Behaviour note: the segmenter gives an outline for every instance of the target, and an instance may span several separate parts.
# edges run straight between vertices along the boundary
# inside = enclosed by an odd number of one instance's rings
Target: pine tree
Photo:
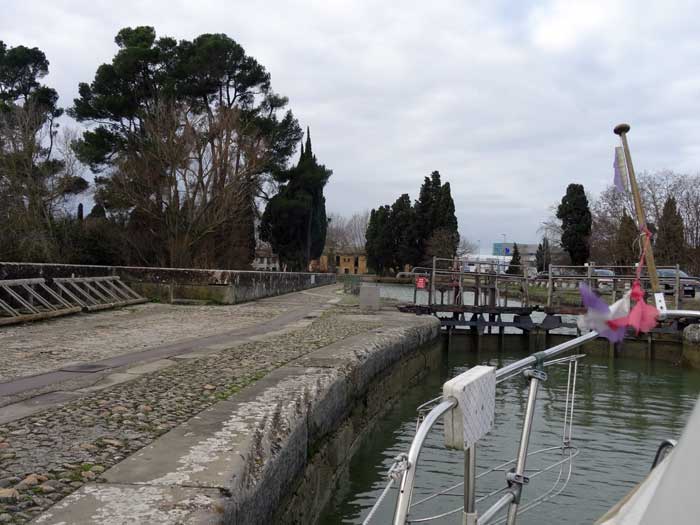
[[[562,222],[562,231],[561,242],[563,247],[570,257],[572,264],[577,265],[582,265],[588,261],[590,253],[589,239],[591,233],[592,217],[583,185],[577,184],[570,184],[557,210],[557,216]]]
[[[684,225],[683,220],[678,211],[676,201],[674,197],[670,195],[665,202],[661,216],[658,222],[658,231],[655,242],[655,254],[660,265],[673,265],[683,263],[683,257],[686,251],[685,246]]]
[[[513,243],[513,250],[510,262],[508,267],[506,271],[507,274],[517,275],[522,273],[521,264],[521,257],[517,243]]]

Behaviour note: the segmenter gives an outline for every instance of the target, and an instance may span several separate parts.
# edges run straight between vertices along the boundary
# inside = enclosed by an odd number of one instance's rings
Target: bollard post
[[[674,297],[675,309],[679,309],[682,295],[682,292],[680,276],[680,269],[679,264],[676,264],[675,281],[675,288]]]
[[[435,299],[435,290],[436,268],[436,258],[434,255],[432,265],[432,272],[430,284],[429,300],[429,304],[431,307]]]
[[[475,289],[474,302],[474,306],[479,306],[482,292],[481,287],[481,263],[477,262],[476,270],[477,274],[475,278]]]
[[[553,284],[554,286],[552,271],[552,266],[550,263],[548,271],[548,280],[547,303],[547,307],[551,307],[552,306]]]
[[[525,264],[523,264],[523,306],[529,306],[529,292],[528,271],[528,266]]]

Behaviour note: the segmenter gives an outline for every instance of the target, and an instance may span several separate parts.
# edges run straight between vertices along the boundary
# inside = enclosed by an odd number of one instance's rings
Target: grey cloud
[[[9,44],[37,45],[46,52],[52,64],[48,82],[59,90],[62,105],[69,106],[81,81],[90,81],[98,64],[110,60],[116,50],[112,39],[121,26],[153,24],[160,34],[189,39],[203,32],[226,32],[271,71],[274,89],[290,98],[291,106],[303,125],[311,125],[315,150],[320,160],[335,171],[326,193],[329,211],[347,214],[389,202],[406,191],[415,199],[423,177],[437,168],[452,185],[462,233],[481,242],[483,250],[503,232],[519,242],[535,242],[538,226],[571,181],[583,183],[592,195],[604,188],[612,178],[613,125],[624,120],[633,124],[630,137],[637,170],[669,169],[695,172],[700,164],[700,148],[693,142],[698,130],[700,74],[694,72],[700,53],[695,36],[696,6],[691,2],[578,2],[434,1],[430,2],[308,1],[281,2],[159,1],[144,2],[4,0],[0,34]]]

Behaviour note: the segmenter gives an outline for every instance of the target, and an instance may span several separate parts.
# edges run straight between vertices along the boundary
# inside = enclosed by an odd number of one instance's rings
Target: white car
[[[612,270],[606,269],[600,269],[596,268],[592,270],[592,275],[595,279],[598,288],[613,288],[613,281],[615,274]]]

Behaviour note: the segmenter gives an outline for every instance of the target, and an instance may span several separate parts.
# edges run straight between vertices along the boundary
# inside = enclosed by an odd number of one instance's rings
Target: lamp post
[[[503,236],[502,251],[502,263],[505,267],[505,252],[506,234],[504,233],[500,234]]]

